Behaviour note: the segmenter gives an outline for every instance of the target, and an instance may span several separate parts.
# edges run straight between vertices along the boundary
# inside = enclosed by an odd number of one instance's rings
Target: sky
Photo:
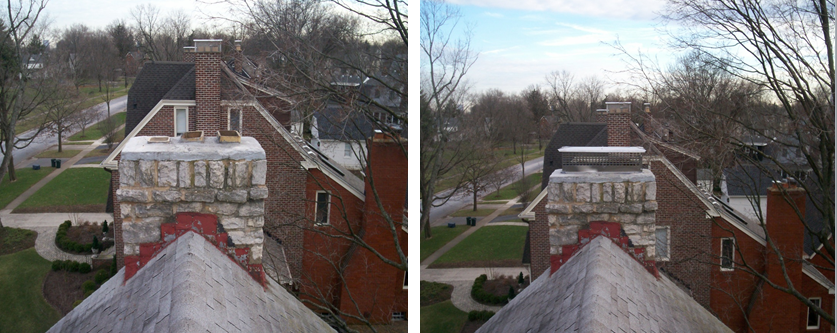
[[[534,84],[545,85],[545,75],[551,71],[567,70],[578,80],[592,75],[608,83],[628,80],[627,74],[619,74],[625,67],[624,59],[615,48],[609,45],[619,40],[626,49],[634,54],[638,52],[655,57],[662,65],[674,61],[672,50],[667,49],[664,36],[659,29],[663,27],[657,15],[663,8],[664,0],[601,0],[597,1],[583,0],[481,0],[448,0],[458,6],[462,15],[461,21],[472,27],[471,47],[480,53],[478,59],[467,75],[473,93],[495,88],[514,94]]]
[[[77,0],[50,0],[45,8],[51,21],[50,28],[62,30],[74,24],[82,23],[91,28],[103,28],[117,19],[122,19],[129,23],[133,20],[130,13],[132,9],[141,4],[150,4],[159,9],[161,16],[165,16],[168,12],[180,9],[189,14],[193,14],[197,17],[192,21],[193,25],[202,22],[199,8],[205,12],[219,12],[214,8],[222,8],[218,5],[211,5],[193,0],[148,0],[140,2],[128,1]]]

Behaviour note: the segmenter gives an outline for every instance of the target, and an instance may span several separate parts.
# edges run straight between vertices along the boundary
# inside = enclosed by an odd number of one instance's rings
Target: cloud
[[[648,20],[656,17],[655,13],[660,11],[664,8],[665,0],[599,0],[595,1],[585,0],[517,0],[513,1],[503,0],[449,0],[450,3],[461,5],[469,5],[487,8],[497,8],[534,11],[548,11],[598,17]]]
[[[613,36],[609,34],[589,34],[585,35],[564,37],[543,41],[538,43],[539,45],[548,46],[571,46],[578,45],[593,44],[601,42],[601,41],[613,39]]]
[[[504,15],[499,13],[487,12],[485,12],[484,15],[497,18],[501,18],[505,16]]]
[[[498,49],[488,51],[480,52],[482,54],[494,54],[508,51],[513,50],[519,48],[519,46],[511,46],[513,47]]]

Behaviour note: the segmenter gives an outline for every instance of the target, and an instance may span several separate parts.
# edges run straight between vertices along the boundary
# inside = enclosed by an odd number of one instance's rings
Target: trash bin
[[[448,225],[449,228],[455,228],[456,224],[452,222],[449,222]]]
[[[61,161],[60,159],[56,159],[56,168],[61,168]]]
[[[54,158],[52,159],[51,160],[51,167],[55,168],[55,158]]]
[[[471,226],[471,221],[472,217],[468,216],[470,217],[466,217],[466,225]]]
[[[40,165],[38,164],[33,164],[32,167],[33,170],[40,170]]]

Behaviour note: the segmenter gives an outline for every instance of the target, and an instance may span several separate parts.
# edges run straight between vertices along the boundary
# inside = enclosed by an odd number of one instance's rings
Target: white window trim
[[[231,130],[230,124],[231,125],[230,119],[231,121],[231,111],[234,110],[238,110],[239,112],[239,120],[240,132],[243,132],[243,109],[238,107],[229,107],[227,111],[227,130]]]
[[[655,253],[656,261],[661,261],[666,262],[671,260],[671,253],[670,248],[671,238],[670,240],[671,234],[670,227],[668,226],[658,226],[656,227],[655,228],[655,239],[656,237],[656,230],[665,229],[666,231],[666,248],[667,258],[660,258],[660,256],[656,255],[660,252],[658,251]],[[655,246],[656,244],[656,238],[655,240]]]
[[[719,258],[720,270],[723,271],[733,271],[734,269],[735,244],[735,239],[731,237],[720,238],[720,253]],[[723,246],[724,240],[728,239],[732,241],[732,248],[730,262],[731,266],[732,267],[728,268],[723,267]]]
[[[344,146],[344,157],[351,157],[355,154],[353,154],[354,150],[352,146],[352,143],[348,142],[343,142]],[[349,149],[347,150],[346,148],[348,147]]]
[[[407,290],[408,288],[407,282],[408,282],[407,278],[408,274],[406,273],[409,271],[405,270],[404,275],[404,280],[402,284],[403,288],[403,290]]]
[[[315,207],[314,212],[314,226],[323,226],[330,225],[330,203],[332,195],[327,191],[316,191],[315,194],[314,203]],[[319,202],[318,199],[320,193],[326,193],[327,195],[326,208],[327,206],[326,219],[326,223],[320,223],[317,220],[318,215],[317,214],[317,207]]]
[[[807,307],[806,320],[806,329],[810,330],[815,329],[819,329],[821,320],[819,315],[817,315],[817,322],[816,326],[807,326],[808,318],[810,315],[811,309]],[[819,301],[818,307],[822,307],[822,299],[819,297],[812,297],[807,299],[810,301],[817,300]]]
[[[177,131],[177,111],[180,110],[186,110],[186,131],[189,131],[189,108],[187,107],[179,107],[175,106],[177,107],[173,107],[173,129],[174,135],[172,136],[178,136]]]

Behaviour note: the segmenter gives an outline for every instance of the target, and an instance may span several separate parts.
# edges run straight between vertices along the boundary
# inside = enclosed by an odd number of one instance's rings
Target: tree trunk
[[[9,183],[13,182],[17,180],[15,170],[14,164],[13,155],[10,155],[10,161],[8,167]]]
[[[476,188],[476,186],[474,186],[473,197],[473,211],[476,211],[477,209],[477,205],[478,191]],[[475,183],[474,185],[476,185]]]
[[[62,131],[59,125],[58,132],[58,152],[61,153],[62,151]]]
[[[516,154],[516,141],[515,139],[511,140],[513,141],[513,154]]]

